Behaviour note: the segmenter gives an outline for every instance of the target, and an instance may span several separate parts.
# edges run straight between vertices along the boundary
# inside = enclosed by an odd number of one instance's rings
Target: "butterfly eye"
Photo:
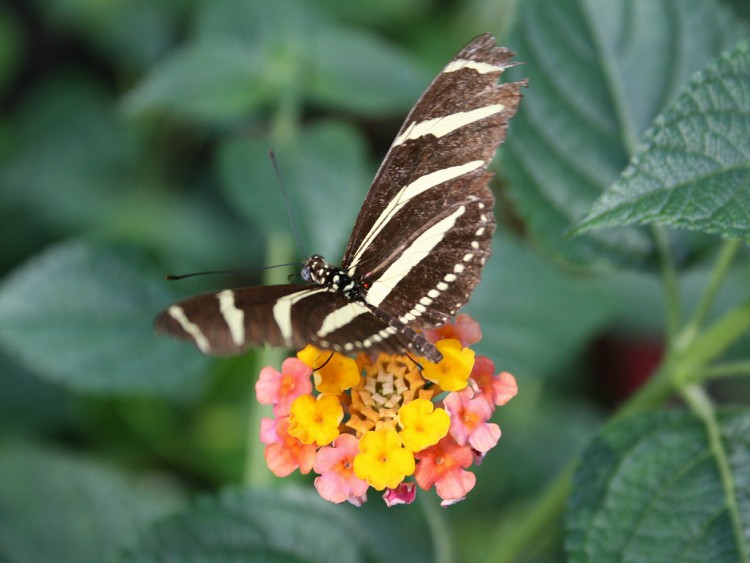
[[[304,281],[308,282],[312,281],[312,276],[310,267],[306,266],[305,266],[301,269],[300,274],[301,276]]]

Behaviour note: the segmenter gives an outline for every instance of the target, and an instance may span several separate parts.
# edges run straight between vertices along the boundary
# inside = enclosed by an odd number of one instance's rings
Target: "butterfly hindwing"
[[[156,331],[193,342],[203,353],[215,355],[232,355],[263,344],[300,348],[309,343],[322,348],[348,352],[366,350],[374,345],[386,352],[399,353],[412,348],[413,332],[405,327],[389,325],[387,320],[372,312],[366,305],[353,302],[323,286],[295,284],[289,285],[248,287],[198,295],[176,303],[161,313],[155,321]],[[422,337],[417,340],[428,344]]]

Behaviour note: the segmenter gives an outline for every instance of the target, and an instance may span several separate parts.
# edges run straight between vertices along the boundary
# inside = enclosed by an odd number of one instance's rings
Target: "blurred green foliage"
[[[0,561],[59,561],[229,559],[427,561],[439,558],[542,561],[564,559],[601,561],[649,552],[649,538],[631,524],[611,525],[621,513],[636,521],[639,509],[613,496],[610,507],[596,505],[615,486],[635,495],[644,481],[668,497],[699,489],[701,478],[713,488],[694,502],[717,510],[731,532],[711,529],[704,560],[749,559],[747,500],[726,493],[726,474],[746,484],[748,464],[743,465],[745,410],[713,419],[685,396],[695,415],[655,416],[598,431],[623,397],[610,390],[634,385],[652,367],[641,343],[674,351],[674,309],[662,294],[666,245],[678,278],[673,297],[692,306],[710,283],[720,236],[748,240],[748,97],[747,37],[750,11],[743,0],[419,0],[415,1],[257,0],[15,0],[0,9]],[[219,361],[206,359],[190,347],[151,334],[152,316],[177,297],[231,285],[261,283],[260,267],[302,259],[291,251],[291,230],[267,151],[275,149],[305,249],[338,261],[372,175],[405,115],[430,79],[472,36],[490,30],[524,62],[510,78],[530,77],[530,85],[495,168],[499,231],[482,282],[467,310],[481,322],[485,333],[478,350],[518,377],[521,394],[495,416],[504,433],[500,447],[477,469],[478,485],[464,502],[440,512],[430,503],[386,511],[374,494],[362,509],[325,505],[314,494],[308,478],[247,482],[258,459],[253,391],[260,353]],[[690,483],[662,488],[650,481],[672,475],[659,456],[659,443],[696,444],[692,455],[723,457],[700,430],[714,429],[735,456],[725,472],[703,466]],[[748,253],[737,248],[715,307],[700,320],[715,320],[747,300]],[[545,489],[569,462],[581,462],[565,528],[561,513],[568,489]],[[251,269],[251,274],[166,284],[163,274],[212,269]],[[747,404],[748,388],[741,379],[714,383],[713,394]],[[688,526],[671,523],[669,509],[655,513],[649,526],[675,538]],[[635,443],[644,449],[629,474],[615,474]],[[728,359],[745,359],[748,341],[730,341]],[[571,239],[565,231],[585,215],[587,232]],[[667,541],[650,553],[656,561],[675,555]],[[643,223],[682,227],[660,237]],[[688,455],[672,459],[678,472],[691,463]],[[704,149],[714,168],[694,164]]]

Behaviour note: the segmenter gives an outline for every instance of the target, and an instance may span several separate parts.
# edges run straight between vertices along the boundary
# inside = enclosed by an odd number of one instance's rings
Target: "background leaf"
[[[165,338],[156,338],[151,329],[154,315],[173,299],[154,278],[147,279],[131,265],[116,258],[112,252],[81,242],[70,242],[52,248],[29,262],[5,280],[0,289],[0,342],[41,376],[79,390],[107,394],[128,394],[143,393],[181,396],[195,391],[199,374],[205,370],[209,359]]]
[[[161,561],[167,559],[181,559],[186,552],[193,558],[215,561],[235,560],[306,561],[312,562],[388,560],[382,556],[393,552],[393,542],[385,542],[375,533],[379,525],[369,528],[362,519],[361,514],[346,507],[333,505],[322,500],[313,492],[290,487],[283,490],[227,490],[215,498],[205,496],[188,509],[155,525],[143,535],[138,546],[127,552],[126,561]],[[410,547],[402,544],[401,554],[411,553]],[[419,561],[424,554],[414,553]],[[425,547],[417,539],[416,544]]]
[[[743,412],[725,412],[719,417],[721,438],[734,485],[734,491],[726,491],[717,467],[716,453],[708,446],[705,427],[690,414],[673,412],[644,414],[624,420],[608,429],[596,439],[582,456],[583,461],[574,478],[574,491],[570,499],[567,520],[568,532],[567,550],[572,561],[640,560],[730,561],[747,557],[748,533],[750,518],[750,499],[745,485],[750,477],[750,416]],[[726,494],[733,494],[744,537],[734,537]]]
[[[75,563],[114,560],[114,551],[119,547],[134,541],[137,529],[176,509],[181,502],[175,487],[170,494],[167,487],[150,487],[146,480],[138,480],[113,467],[84,457],[74,456],[54,449],[9,443],[3,443],[0,449],[0,537],[0,552],[6,561],[53,561]]]
[[[603,4],[588,0],[566,0],[554,3],[532,0],[519,4],[519,21],[515,34],[508,40],[524,64],[514,76],[529,76],[530,84],[518,115],[513,120],[504,155],[504,169],[511,181],[510,192],[534,237],[549,252],[579,263],[641,263],[652,248],[644,232],[631,228],[601,231],[566,241],[562,235],[569,224],[587,211],[606,186],[615,180],[636,149],[646,128],[694,71],[698,70],[723,49],[733,45],[745,28],[731,19],[731,14],[714,0],[619,0]]]
[[[219,171],[223,181],[222,186],[229,201],[254,224],[258,224],[265,233],[291,232],[283,197],[268,154],[269,148],[274,148],[295,219],[307,254],[320,253],[336,264],[340,259],[371,177],[365,158],[365,152],[362,140],[356,131],[343,123],[330,121],[308,126],[293,139],[282,139],[277,144],[266,138],[229,138],[221,147],[219,157]]]
[[[507,234],[499,233],[493,243],[493,255],[485,267],[481,282],[465,310],[482,324],[483,338],[476,349],[494,359],[499,369],[526,375],[548,375],[561,369],[563,364],[582,350],[613,314],[614,306],[612,301],[585,282],[566,275],[552,267]],[[556,311],[551,318],[549,311]]]
[[[746,132],[750,129],[750,42],[744,41],[692,79],[688,86],[657,120],[656,125],[646,134],[647,144],[634,158],[619,181],[606,190],[587,215],[575,226],[575,233],[615,225],[654,223],[703,231],[729,238],[743,238],[750,243],[750,141]]]

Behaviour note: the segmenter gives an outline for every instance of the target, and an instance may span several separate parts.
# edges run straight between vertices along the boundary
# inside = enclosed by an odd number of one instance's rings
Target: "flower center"
[[[399,407],[417,398],[426,398],[430,401],[436,392],[423,388],[427,382],[422,376],[417,366],[408,357],[391,355],[380,355],[375,363],[364,366],[365,375],[361,378],[359,383],[351,389],[350,419],[345,424],[355,430],[358,437],[371,430],[397,429]]]

